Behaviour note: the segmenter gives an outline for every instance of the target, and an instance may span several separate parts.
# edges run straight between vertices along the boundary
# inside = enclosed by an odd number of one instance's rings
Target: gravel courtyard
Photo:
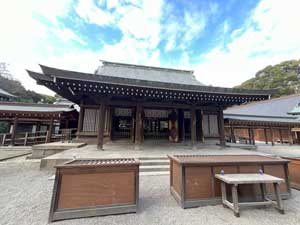
[[[285,216],[280,214],[273,208],[259,209],[254,208],[241,210],[241,218],[235,218],[231,210],[225,209],[221,206],[209,206],[183,210],[177,204],[169,192],[169,176],[142,176],[140,179],[140,208],[137,214],[118,215],[60,221],[53,223],[57,225],[66,224],[83,224],[87,225],[92,224],[110,225],[119,224],[145,224],[149,225],[166,224],[174,225],[185,224],[201,224],[205,225],[230,224],[236,224],[240,225],[245,224],[262,224],[269,225],[278,224],[282,225],[295,224],[300,224],[300,191],[293,191],[293,198],[284,202],[286,212]],[[13,160],[0,163],[0,224],[36,224],[40,225],[47,224],[53,181],[48,179],[53,173],[49,171],[39,171],[39,162],[30,162],[23,160]]]

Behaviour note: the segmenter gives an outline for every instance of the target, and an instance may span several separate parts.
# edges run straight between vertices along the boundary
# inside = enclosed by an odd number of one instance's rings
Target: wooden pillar
[[[274,140],[273,129],[271,125],[270,129],[271,139],[272,146],[274,146]]]
[[[252,140],[252,144],[255,145],[255,132],[254,128],[251,128],[251,134]]]
[[[107,120],[107,129],[108,137],[111,142],[112,139],[112,119],[113,109],[112,107],[108,107]]]
[[[132,113],[131,124],[131,130],[130,128],[131,134],[131,139],[132,143],[135,143],[135,125],[136,115],[136,111],[133,107],[132,109]]]
[[[236,143],[236,138],[235,137],[233,124],[230,124],[231,138],[232,142],[235,143]]]
[[[218,112],[218,125],[219,133],[220,145],[221,147],[225,147],[226,145],[225,137],[224,128],[224,121],[223,112],[223,108],[219,108],[221,109]]]
[[[142,105],[138,104],[137,103],[136,109],[136,113],[135,130],[135,149],[138,150],[139,150],[143,139],[142,137],[143,133],[142,131],[143,127],[143,122],[142,113],[143,109]]]
[[[264,130],[265,143],[268,144],[268,142],[267,129],[265,127]]]
[[[48,128],[47,134],[46,137],[46,141],[44,142],[48,143],[52,140],[51,139],[53,128],[53,124],[54,120],[55,119],[51,118]]]
[[[14,119],[11,135],[11,145],[14,146],[15,142],[17,127],[18,123],[18,119],[16,116]]]
[[[178,125],[179,137],[179,141],[184,141],[185,137],[183,136],[185,136],[184,131],[184,113],[183,109],[178,109]]]
[[[199,141],[203,143],[204,141],[203,128],[202,124],[203,120],[202,121],[203,115],[203,111],[201,110],[196,110],[196,127],[197,141]]]
[[[69,120],[67,118],[65,121],[65,129],[68,129],[69,127]]]
[[[251,129],[249,126],[248,131],[248,136],[249,144],[252,144]]]
[[[290,145],[294,144],[293,137],[293,133],[290,127],[289,127],[288,131],[289,139],[289,143]]]
[[[280,143],[283,144],[282,130],[279,128],[279,133],[280,139]]]
[[[104,134],[105,118],[105,104],[103,103],[101,103],[99,107],[99,115],[98,126],[97,143],[97,147],[99,150],[103,150],[104,138]]]
[[[81,101],[80,108],[78,123],[77,132],[78,134],[77,135],[78,139],[80,136],[80,132],[81,132],[83,127],[84,113],[85,110],[84,109],[83,103]]]
[[[192,107],[191,110],[191,141],[192,149],[196,149],[196,111],[194,107]]]

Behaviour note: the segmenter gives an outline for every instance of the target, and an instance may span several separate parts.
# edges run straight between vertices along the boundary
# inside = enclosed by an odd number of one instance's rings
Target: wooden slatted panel
[[[289,164],[289,171],[291,183],[291,185],[293,188],[300,189],[300,159],[290,159],[291,161]]]
[[[186,194],[185,197],[187,200],[192,199],[197,199],[210,198],[213,196],[212,189],[212,182],[211,178],[212,176],[210,167],[186,167],[185,172],[185,179],[186,181],[185,186],[185,190]]]
[[[264,172],[267,174],[282,178],[285,180],[284,166],[283,164],[281,165],[264,165]],[[280,189],[281,193],[286,192],[287,192],[287,186],[285,182],[280,184]],[[274,190],[273,185],[269,184],[267,184],[267,191],[271,193],[274,193]]]
[[[83,131],[88,132],[96,132],[98,127],[99,111],[96,109],[90,109],[86,108],[84,113],[83,130]]]
[[[217,115],[209,115],[209,123],[210,129],[209,129],[210,131],[209,136],[212,137],[217,137],[219,136],[218,125],[218,119]]]
[[[203,129],[203,133],[205,137],[209,136],[209,132],[210,134],[209,130],[209,126],[208,115],[203,115],[203,119],[202,123]]]
[[[135,187],[134,183],[135,175],[133,171],[131,172],[100,173],[74,174],[63,174],[61,182],[61,188],[58,201],[58,209],[76,208],[93,207],[101,205],[122,204],[135,204]]]
[[[171,184],[176,192],[177,192],[178,196],[181,196],[182,188],[182,181],[181,172],[181,168],[179,164],[173,161],[171,161],[172,165],[172,184]]]

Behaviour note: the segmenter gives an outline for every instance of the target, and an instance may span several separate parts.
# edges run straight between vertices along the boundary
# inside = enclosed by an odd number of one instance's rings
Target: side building
[[[294,95],[286,96],[269,100],[251,103],[243,105],[231,107],[224,111],[225,127],[225,131],[228,141],[253,144],[257,141],[265,142],[267,144],[283,143],[300,144],[300,94],[296,94]]]
[[[3,101],[12,101],[17,97],[0,88],[0,102]]]
[[[28,71],[29,75],[36,80],[38,84],[46,86],[61,96],[79,105],[80,110],[77,137],[91,143],[96,143],[101,150],[104,142],[110,140],[126,139],[132,142],[138,150],[144,140],[149,139],[155,140],[162,139],[171,142],[189,142],[194,149],[198,142],[202,143],[211,138],[217,138],[223,147],[225,143],[223,111],[226,107],[247,102],[264,100],[269,98],[269,94],[263,91],[246,90],[205,86],[195,78],[193,71],[136,65],[102,61],[102,65],[93,73],[84,73],[42,66],[42,73]]]
[[[25,145],[34,144],[42,142],[50,142],[53,135],[58,134],[61,128],[77,128],[78,112],[72,105],[38,104],[10,102],[0,102],[0,122],[1,126],[0,139],[0,145]]]

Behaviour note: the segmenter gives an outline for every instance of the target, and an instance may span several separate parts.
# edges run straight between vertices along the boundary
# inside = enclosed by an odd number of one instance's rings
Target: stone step
[[[169,171],[169,165],[152,165],[150,166],[140,166],[140,172],[152,172],[165,171]]]
[[[165,175],[169,175],[170,174],[169,171],[157,171],[155,172],[140,172],[139,175],[142,176],[154,176]]]
[[[169,163],[169,160],[140,160],[140,164],[141,166],[146,165],[144,166],[149,165],[169,165],[170,161]]]

